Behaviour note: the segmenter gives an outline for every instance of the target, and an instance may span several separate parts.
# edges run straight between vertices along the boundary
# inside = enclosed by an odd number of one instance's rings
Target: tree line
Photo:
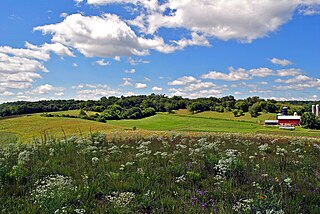
[[[171,113],[179,109],[187,109],[193,113],[197,113],[205,111],[228,112],[233,112],[235,117],[239,117],[248,111],[252,117],[256,117],[262,112],[276,113],[281,111],[284,106],[288,106],[288,113],[292,115],[295,111],[300,115],[311,111],[311,106],[316,102],[308,101],[292,101],[282,102],[274,100],[268,100],[262,99],[256,96],[237,100],[232,96],[227,96],[219,98],[215,97],[190,99],[179,96],[170,97],[163,95],[152,94],[150,95],[142,95],[123,97],[125,96],[117,97],[113,96],[109,97],[103,97],[98,100],[89,100],[85,101],[81,100],[45,100],[34,102],[21,101],[15,102],[4,103],[0,105],[0,117],[25,114],[52,112],[81,109],[85,111],[93,111],[99,114],[89,116],[87,115],[79,115],[79,117],[100,121],[126,119],[138,119],[151,116],[159,112],[166,112]]]

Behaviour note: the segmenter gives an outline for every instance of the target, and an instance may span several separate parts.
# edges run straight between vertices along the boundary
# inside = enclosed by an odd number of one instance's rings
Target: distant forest
[[[176,110],[181,109],[188,109],[191,113],[196,113],[204,111],[214,111],[221,112],[232,111],[236,117],[243,115],[247,111],[254,117],[258,116],[260,112],[268,112],[272,113],[281,112],[282,106],[288,106],[290,115],[296,112],[300,115],[311,110],[311,106],[316,103],[312,101],[291,101],[281,102],[273,100],[265,100],[258,97],[250,97],[245,99],[237,100],[232,96],[227,96],[220,98],[213,97],[205,98],[190,99],[177,96],[169,97],[162,95],[150,94],[152,95],[144,95],[123,97],[103,97],[99,100],[90,100],[86,101],[76,100],[46,100],[34,102],[21,101],[4,103],[0,105],[0,117],[25,114],[40,113],[82,109],[79,116],[85,119],[90,119],[102,122],[108,120],[131,119],[138,119],[154,115],[157,112],[167,112],[172,113]],[[98,113],[94,115],[88,116],[84,111],[93,111]],[[52,116],[49,113],[45,116]]]

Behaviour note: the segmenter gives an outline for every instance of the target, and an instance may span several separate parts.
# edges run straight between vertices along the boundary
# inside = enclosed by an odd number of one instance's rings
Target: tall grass
[[[270,138],[262,135],[250,136],[225,134],[221,135],[204,135],[200,137],[176,134],[128,138],[108,137],[104,134],[92,134],[85,137],[66,137],[62,139],[45,138],[43,142],[34,140],[33,144],[11,144],[0,149],[0,213],[320,213],[320,179],[320,145],[315,140],[299,138]]]

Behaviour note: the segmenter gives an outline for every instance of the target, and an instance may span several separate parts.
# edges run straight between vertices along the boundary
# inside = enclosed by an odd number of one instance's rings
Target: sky
[[[31,101],[47,99],[98,99],[104,96],[125,96],[156,93],[170,96],[181,96],[190,98],[205,97],[221,97],[231,95],[238,99],[256,96],[267,99],[286,100],[320,100],[320,0],[160,0],[0,0],[0,103],[21,100]]]

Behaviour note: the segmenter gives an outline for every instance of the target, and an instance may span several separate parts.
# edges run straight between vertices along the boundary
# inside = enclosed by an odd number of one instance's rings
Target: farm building
[[[281,126],[296,126],[300,125],[300,122],[301,116],[297,116],[281,115],[283,116],[278,116],[278,125]]]
[[[265,125],[269,126],[273,126],[277,125],[281,128],[290,128],[291,130],[291,126],[294,130],[294,127],[300,125],[301,116],[297,116],[299,115],[297,113],[294,113],[293,117],[292,115],[288,115],[288,108],[286,107],[285,106],[282,110],[282,114],[277,114],[277,120],[267,120],[265,121]]]

